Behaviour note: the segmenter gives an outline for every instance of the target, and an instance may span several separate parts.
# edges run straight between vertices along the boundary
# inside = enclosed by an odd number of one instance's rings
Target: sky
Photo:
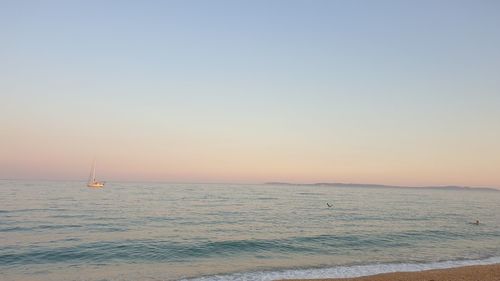
[[[500,1],[494,1],[223,1],[4,1],[0,5],[0,179],[19,179],[86,180],[93,158],[97,160],[97,178],[101,180],[138,181],[257,183],[271,181],[302,182],[345,182],[414,185],[449,185],[500,186]]]

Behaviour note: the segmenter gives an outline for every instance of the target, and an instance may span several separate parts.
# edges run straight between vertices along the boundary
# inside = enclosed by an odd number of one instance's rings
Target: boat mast
[[[95,182],[95,159],[92,164],[90,173],[89,177],[88,182],[91,183]]]
[[[93,171],[92,175],[93,173],[93,182],[96,182],[95,177],[95,161],[94,159]]]

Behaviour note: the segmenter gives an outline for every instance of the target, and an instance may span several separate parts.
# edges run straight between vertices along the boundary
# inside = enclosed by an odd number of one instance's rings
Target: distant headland
[[[351,183],[332,182],[318,183],[299,183],[277,182],[267,182],[263,184],[270,185],[286,185],[309,186],[327,186],[344,187],[367,188],[396,188],[424,189],[447,190],[462,190],[485,191],[489,191],[500,192],[500,189],[498,189],[487,187],[456,186],[452,185],[444,186],[407,186],[391,185],[373,184]]]

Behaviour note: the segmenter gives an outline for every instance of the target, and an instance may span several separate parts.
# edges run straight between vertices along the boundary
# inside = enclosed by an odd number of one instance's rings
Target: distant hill
[[[406,186],[389,185],[373,184],[347,183],[340,183],[336,182],[330,183],[311,183],[301,184],[297,183],[277,182],[267,182],[266,185],[285,185],[308,186],[329,186],[344,187],[367,188],[397,188],[424,189],[447,190],[462,190],[485,191],[489,191],[500,192],[500,190],[498,189],[486,187],[480,187],[458,186]]]

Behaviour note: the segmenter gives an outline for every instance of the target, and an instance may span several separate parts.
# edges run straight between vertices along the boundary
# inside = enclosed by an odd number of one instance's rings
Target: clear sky
[[[5,1],[0,2],[0,178],[41,179],[86,179],[92,160],[96,156],[98,178],[102,180],[140,180],[186,182],[260,182],[269,181],[314,182],[333,181],[417,185],[446,184],[500,186],[500,1],[161,1]]]

